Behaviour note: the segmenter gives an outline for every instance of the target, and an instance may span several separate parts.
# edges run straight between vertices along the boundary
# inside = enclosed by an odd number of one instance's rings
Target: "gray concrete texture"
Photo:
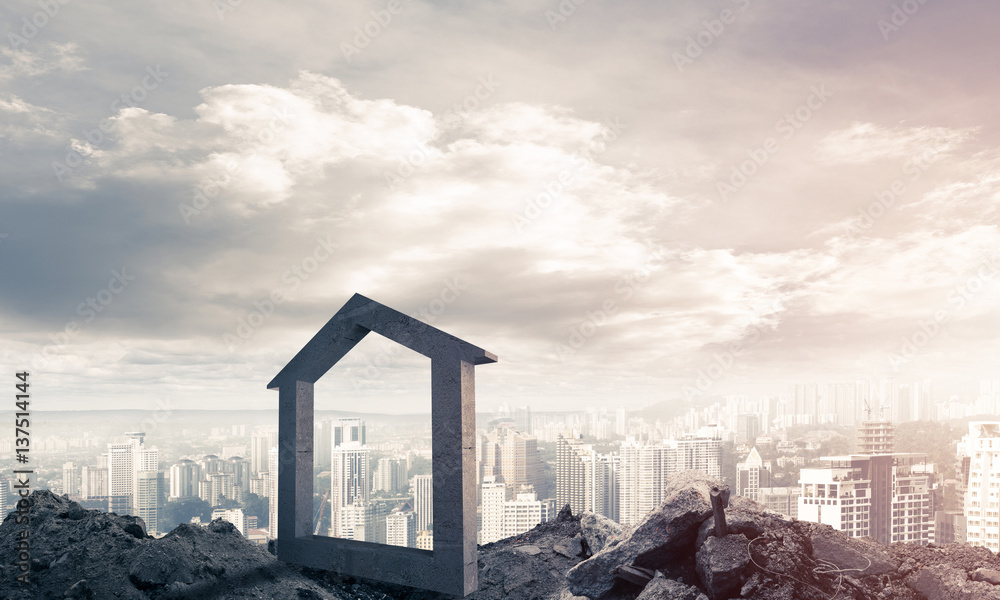
[[[361,295],[356,293],[266,386],[279,392],[278,559],[303,566],[334,571],[340,574],[405,585],[462,597],[478,590],[476,531],[475,425],[475,366],[497,362],[496,355]],[[313,535],[313,385],[370,332],[375,332],[431,359],[431,393],[434,550],[430,551],[365,543]]]

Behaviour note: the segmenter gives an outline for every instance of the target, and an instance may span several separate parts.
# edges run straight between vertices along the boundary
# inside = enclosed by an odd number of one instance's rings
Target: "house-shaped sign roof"
[[[496,355],[361,295],[355,294],[266,386],[279,391],[278,506],[278,559],[288,562],[337,572],[343,575],[369,578],[462,596],[478,589],[478,559],[476,541],[475,407],[474,366],[498,361]],[[434,538],[432,551],[384,545],[313,535],[314,384],[368,334],[371,330],[431,359],[431,399]]]
[[[476,365],[496,362],[498,358],[494,354],[359,294],[355,294],[291,360],[268,384],[268,389],[277,389],[285,382],[305,381],[314,383],[361,341],[369,331],[373,331],[431,359],[459,359]]]

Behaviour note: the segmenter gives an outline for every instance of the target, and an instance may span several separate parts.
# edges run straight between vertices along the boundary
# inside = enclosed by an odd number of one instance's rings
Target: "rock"
[[[559,512],[557,515],[556,520],[560,522],[575,520],[569,503],[567,503]]]
[[[689,586],[659,574],[652,580],[648,583],[636,600],[708,600],[708,597],[697,588],[693,586]]]
[[[970,581],[966,573],[960,569],[944,564],[924,568],[907,578],[907,584],[910,588],[924,596],[926,600],[1000,600],[1000,591],[991,584],[979,581]]]
[[[552,545],[552,550],[555,552],[567,558],[575,558],[581,555],[583,551],[582,541],[583,537],[578,533],[575,537],[568,540],[561,540]]]
[[[969,574],[969,579],[988,583],[994,585],[1000,585],[1000,570],[996,569],[982,568],[982,566]]]
[[[599,598],[607,594],[615,584],[615,578],[612,572],[617,565],[623,564],[655,569],[667,566],[684,554],[690,552],[701,523],[711,515],[710,490],[718,482],[703,473],[695,471],[685,471],[677,474],[672,478],[664,492],[665,501],[656,509],[650,512],[619,544],[605,549],[577,565],[567,573],[568,587],[573,594]]]
[[[596,554],[606,547],[611,547],[620,543],[624,530],[621,525],[606,516],[587,511],[581,514],[580,521],[582,535],[592,555]]]
[[[537,555],[541,553],[541,549],[536,545],[520,545],[513,548],[516,551],[533,556]]]
[[[810,541],[812,548],[812,557],[818,561],[823,561],[843,570],[852,570],[847,573],[853,576],[860,575],[879,575],[898,572],[900,566],[892,560],[884,546],[875,542],[849,537],[827,525],[816,524],[810,536]]]
[[[696,570],[703,585],[711,597],[717,600],[730,599],[738,594],[744,582],[750,560],[748,549],[748,539],[742,534],[731,534],[721,538],[710,536],[696,553]]]

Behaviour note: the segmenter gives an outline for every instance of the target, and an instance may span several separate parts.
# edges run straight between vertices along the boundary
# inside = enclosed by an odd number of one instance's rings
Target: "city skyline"
[[[987,48],[1000,21],[1000,8],[966,0],[946,4],[843,1],[814,6],[729,0],[707,3],[439,5],[433,3],[262,5],[233,2],[181,6],[100,2],[58,4],[52,16],[29,0],[15,0],[1,10],[7,24],[0,54],[0,199],[0,273],[13,284],[0,289],[4,366],[31,371],[36,411],[90,407],[271,408],[278,402],[265,383],[353,293],[359,293],[489,349],[504,359],[477,378],[480,407],[529,404],[542,411],[608,402],[633,409],[670,398],[719,395],[812,379],[933,378],[942,392],[999,376],[1000,280],[1000,118],[994,108],[997,86]],[[427,399],[425,361],[367,339],[317,387],[337,402],[374,403],[394,413]]]

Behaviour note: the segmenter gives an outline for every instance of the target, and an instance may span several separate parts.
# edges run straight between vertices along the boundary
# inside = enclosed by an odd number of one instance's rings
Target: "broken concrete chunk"
[[[648,583],[636,600],[708,600],[707,596],[694,586],[689,586],[672,579],[667,578],[660,573]]]
[[[684,554],[689,552],[702,522],[712,514],[710,495],[711,488],[718,482],[702,472],[684,470],[673,477],[664,492],[665,501],[656,509],[652,511],[617,545],[605,549],[577,565],[567,573],[567,582],[572,593],[598,599],[609,592],[615,584],[614,568],[620,565],[630,565],[655,569],[667,566]]]
[[[587,544],[592,554],[596,554],[606,547],[610,547],[620,543],[623,535],[623,527],[608,517],[588,511],[582,513],[580,522],[583,537]]]
[[[731,534],[721,538],[709,537],[697,552],[695,565],[699,578],[711,597],[717,600],[725,600],[737,596],[745,580],[750,559],[748,548],[748,540],[743,534]]]

